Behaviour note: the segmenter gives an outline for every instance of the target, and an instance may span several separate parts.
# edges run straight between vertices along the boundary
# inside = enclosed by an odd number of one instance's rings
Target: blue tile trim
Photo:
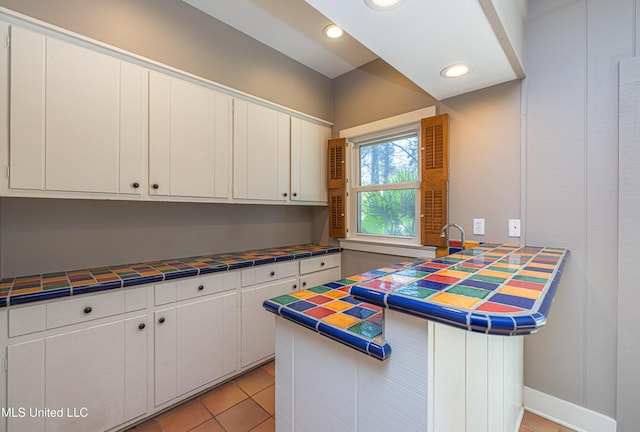
[[[152,275],[154,276],[139,277],[131,279],[125,279],[123,282],[123,286],[126,287],[144,284],[151,283],[160,282],[164,279],[162,275]],[[74,288],[74,295],[76,290]]]
[[[284,255],[282,256],[276,256],[275,260],[276,262],[283,261],[291,260],[295,259],[295,256],[293,255]]]
[[[122,281],[112,281],[110,282],[91,285],[75,287],[72,288],[72,295],[76,295],[113,289],[122,288]]]
[[[298,259],[300,259],[310,257],[312,256],[312,254],[311,252],[307,252],[305,253],[295,254],[295,258]]]
[[[0,307],[6,307],[7,305],[7,299],[8,301],[7,297],[1,297],[0,300]]]
[[[270,257],[272,258],[269,258],[258,260],[253,261],[253,265],[256,266],[266,264],[273,263],[276,261],[274,257]]]
[[[355,297],[359,299],[378,306],[386,307],[385,299],[385,295],[377,291],[358,286],[353,286],[350,290],[350,294]]]
[[[66,288],[68,289],[49,291],[45,291],[15,296],[10,297],[9,301],[9,305],[13,306],[14,305],[35,302],[57,298],[66,297],[71,295],[71,288]]]
[[[230,270],[242,268],[251,267],[253,266],[253,261],[246,261],[244,262],[234,263],[229,265],[228,269]]]
[[[195,276],[199,275],[198,274],[198,270],[196,269],[190,269],[186,270],[181,270],[174,272],[169,272],[164,274],[164,280],[170,280],[188,277]]]
[[[200,269],[199,274],[201,275],[208,274],[216,272],[227,271],[229,270],[228,265],[219,265],[221,266],[209,267]]]

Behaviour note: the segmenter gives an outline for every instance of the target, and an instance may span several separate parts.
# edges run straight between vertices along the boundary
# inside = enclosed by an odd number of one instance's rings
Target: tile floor
[[[271,362],[231,381],[135,427],[126,432],[275,432],[275,379],[275,363]],[[572,432],[572,430],[526,411],[519,432]]]

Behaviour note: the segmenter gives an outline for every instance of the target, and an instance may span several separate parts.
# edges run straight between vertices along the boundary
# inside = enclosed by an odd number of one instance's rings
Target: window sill
[[[345,250],[349,250],[392,255],[414,258],[436,258],[436,247],[432,246],[416,246],[392,244],[386,243],[349,239],[340,240],[340,246]]]

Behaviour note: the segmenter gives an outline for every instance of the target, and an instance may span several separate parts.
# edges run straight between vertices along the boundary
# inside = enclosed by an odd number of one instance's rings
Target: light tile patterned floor
[[[127,432],[275,432],[275,379],[275,363],[271,362],[231,381],[131,429]],[[572,430],[526,411],[519,432],[573,432]]]

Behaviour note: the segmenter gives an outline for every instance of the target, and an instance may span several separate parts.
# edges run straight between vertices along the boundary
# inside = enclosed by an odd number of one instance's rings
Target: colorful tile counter
[[[569,253],[566,249],[493,244],[485,244],[431,261],[415,260],[376,270],[328,284],[265,301],[264,307],[268,310],[379,359],[383,360],[390,354],[390,347],[384,340],[384,324],[375,306],[396,310],[470,331],[508,336],[531,334],[544,325]],[[344,305],[327,308],[324,304],[333,305],[328,299],[340,298]],[[373,311],[369,316],[358,316],[362,310]]]
[[[30,276],[5,278],[0,281],[0,307],[39,301],[50,299],[158,282],[277,262],[341,252],[340,248],[330,247],[313,244],[303,244],[292,246],[252,250],[240,252],[196,256],[184,258],[79,270],[50,273]]]

